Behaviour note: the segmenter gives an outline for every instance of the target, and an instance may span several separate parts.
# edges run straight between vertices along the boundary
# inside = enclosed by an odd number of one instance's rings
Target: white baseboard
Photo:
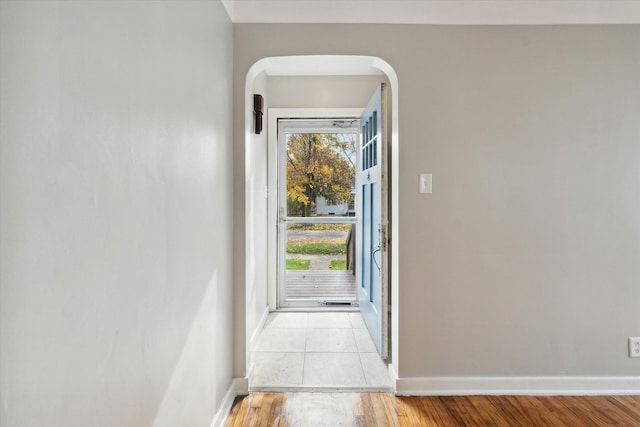
[[[399,378],[395,364],[391,363],[389,363],[388,366],[388,370],[389,378],[390,376],[392,382],[395,383],[397,382]]]
[[[234,387],[236,396],[241,395],[248,395],[249,393],[249,384],[248,379],[249,378],[246,377],[242,378],[235,378],[234,381]]]
[[[228,415],[229,415],[235,399],[239,395],[244,395],[248,394],[248,382],[246,378],[234,378],[231,383],[209,427],[221,427],[225,426]]]
[[[251,352],[255,346],[257,338],[264,327],[270,312],[268,305],[264,310],[258,324],[255,329],[251,335],[250,342],[250,347],[247,351]]]
[[[247,372],[247,377],[241,378],[234,378],[221,403],[211,424],[211,427],[220,427],[224,426],[233,404],[236,397],[240,395],[249,395],[249,384],[248,377],[251,372]],[[269,307],[266,307],[255,330],[253,332],[250,339],[249,344],[248,354],[250,354],[260,333],[264,327],[269,314]],[[249,370],[252,369],[252,366],[248,366]]]
[[[397,378],[396,383],[396,395],[406,396],[451,395],[640,395],[640,376],[636,377],[427,377]]]
[[[227,417],[231,409],[236,396],[235,385],[235,380],[232,381],[210,425],[210,427],[221,427],[225,425]]]
[[[252,357],[253,355],[253,349],[254,349],[258,338],[260,334],[264,328],[267,320],[270,313],[270,309],[268,305],[264,310],[258,323],[255,329],[252,333],[249,342],[249,347],[247,350],[247,378],[251,377],[254,366]],[[247,389],[248,391],[248,384]]]

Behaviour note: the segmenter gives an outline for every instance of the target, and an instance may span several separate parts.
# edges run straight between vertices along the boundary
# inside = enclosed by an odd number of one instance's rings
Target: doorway
[[[387,365],[383,332],[387,327],[382,277],[387,265],[387,247],[383,247],[387,215],[383,212],[386,202],[385,168],[387,117],[382,103],[386,86],[382,83],[358,116],[343,116],[334,111],[332,117],[320,119],[302,118],[287,114],[280,118],[280,111],[269,109],[272,126],[277,128],[277,138],[271,138],[270,149],[277,152],[278,168],[277,180],[278,297],[278,310],[270,314],[256,342],[251,359],[254,364],[249,386],[252,391],[281,390],[326,390],[393,391]],[[361,302],[365,307],[364,316],[358,311],[348,312],[335,310],[335,306],[357,308]],[[311,263],[321,257],[326,254],[319,271],[309,269]],[[339,287],[340,273],[349,277]],[[337,288],[349,291],[336,297]],[[281,311],[293,308],[300,311]],[[321,306],[329,309],[319,312]]]
[[[389,202],[391,217],[397,218],[397,167],[398,156],[397,133],[397,77],[392,68],[383,60],[373,57],[341,56],[302,56],[298,57],[266,58],[255,63],[248,72],[245,89],[246,102],[245,147],[241,149],[245,154],[245,193],[247,206],[244,212],[247,239],[238,241],[247,257],[243,273],[237,277],[245,282],[244,307],[238,306],[238,313],[246,318],[237,321],[245,326],[244,344],[238,344],[239,355],[245,355],[247,363],[247,373],[251,370],[251,351],[255,349],[256,335],[264,326],[268,318],[268,310],[261,314],[259,298],[267,298],[269,311],[275,311],[278,305],[277,296],[277,271],[256,270],[254,266],[259,266],[264,258],[266,265],[276,265],[277,247],[261,250],[262,242],[253,238],[254,230],[260,230],[260,215],[267,215],[265,229],[269,242],[276,242],[278,211],[277,205],[271,206],[273,200],[271,187],[266,188],[260,179],[261,168],[267,167],[268,181],[277,180],[277,173],[273,167],[277,162],[277,156],[270,150],[265,156],[265,166],[260,166],[260,154],[267,139],[253,135],[252,98],[254,93],[269,93],[265,103],[271,108],[275,106],[281,112],[280,117],[288,118],[297,116],[278,107],[282,105],[294,105],[298,103],[275,103],[268,105],[269,101],[274,99],[272,93],[266,91],[264,81],[266,76],[343,76],[384,75],[389,83],[390,91],[391,124],[389,128],[390,142],[394,149],[390,152],[391,163]],[[397,272],[398,252],[390,250],[389,276],[391,284],[390,307],[391,323],[389,373],[392,378],[396,378],[398,356],[397,337],[398,312],[395,308],[398,300]],[[306,118],[329,117],[326,108],[311,108],[315,111]],[[348,111],[340,113],[344,117],[358,117],[362,109],[337,108]],[[261,296],[258,285],[264,276],[269,285],[265,297]],[[391,222],[388,237],[393,236],[394,247],[397,243],[397,223]],[[272,125],[273,116],[270,110],[268,132],[274,132],[278,124]],[[295,87],[288,91],[299,99],[303,97]],[[267,199],[268,209],[254,209]],[[337,107],[353,105],[348,100]]]
[[[359,164],[358,145],[358,117],[335,117],[328,119],[278,119],[278,290],[278,308],[357,307],[356,268],[356,228],[357,216],[355,199],[356,195],[356,173]]]

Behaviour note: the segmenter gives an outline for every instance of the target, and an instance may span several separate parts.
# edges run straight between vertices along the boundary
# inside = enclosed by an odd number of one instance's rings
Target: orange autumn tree
[[[355,135],[347,134],[314,134],[303,133],[287,135],[287,191],[288,215],[310,217],[317,196],[321,196],[334,205],[350,200],[351,190],[354,185],[355,167]]]

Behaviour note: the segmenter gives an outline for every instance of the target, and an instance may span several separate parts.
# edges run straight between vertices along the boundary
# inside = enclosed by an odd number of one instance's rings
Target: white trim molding
[[[262,315],[255,329],[251,335],[249,342],[249,346],[248,350],[246,354],[247,360],[247,370],[246,368],[247,376],[247,385],[243,388],[247,390],[249,389],[248,382],[248,378],[251,378],[254,366],[253,356],[253,352],[256,345],[261,332],[264,328],[270,312],[269,305],[264,310]],[[242,394],[241,392],[238,394]]]
[[[248,395],[248,382],[246,378],[234,378],[231,383],[221,402],[215,415],[209,427],[221,427],[225,426],[229,414],[233,405],[235,398],[240,395]]]
[[[269,306],[266,306],[256,328],[253,332],[250,339],[250,345],[249,352],[251,353],[255,347],[256,343],[261,331],[263,330],[269,315],[270,311]]]
[[[242,377],[240,378],[234,378],[233,382],[233,386],[235,391],[236,396],[243,395],[248,395],[249,393],[249,382],[247,377]]]
[[[400,378],[396,380],[396,395],[405,396],[455,395],[640,395],[640,376],[588,377],[570,377],[542,376],[540,377],[424,377]]]

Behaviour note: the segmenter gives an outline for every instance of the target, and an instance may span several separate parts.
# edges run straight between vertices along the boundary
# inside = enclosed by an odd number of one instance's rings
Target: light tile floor
[[[386,364],[380,358],[359,312],[316,312],[308,313],[286,312],[270,313],[265,326],[257,340],[252,357],[253,368],[250,383],[250,391],[347,390],[378,391],[393,391]]]

